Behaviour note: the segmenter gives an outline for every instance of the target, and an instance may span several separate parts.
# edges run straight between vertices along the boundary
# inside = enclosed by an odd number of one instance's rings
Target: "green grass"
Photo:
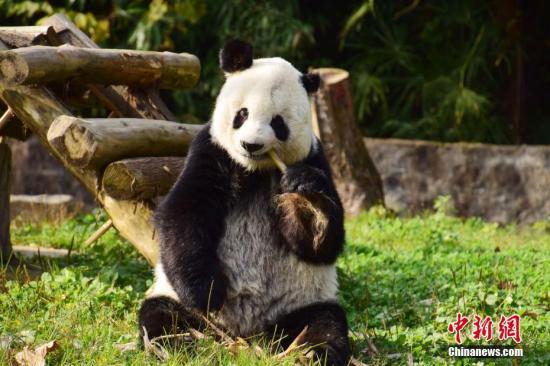
[[[512,226],[501,227],[474,219],[463,220],[445,215],[442,200],[438,212],[410,218],[397,218],[378,207],[347,223],[347,247],[338,265],[341,287],[341,300],[348,313],[355,357],[370,364],[407,364],[407,354],[411,353],[416,364],[476,364],[479,360],[485,364],[512,365],[512,359],[452,359],[446,356],[446,346],[454,344],[453,336],[447,332],[448,323],[456,319],[456,313],[490,315],[497,322],[500,314],[511,315],[516,312],[522,316],[521,328],[525,355],[519,362],[526,365],[548,364],[550,360],[550,225],[545,221],[523,229]],[[5,272],[0,279],[0,363],[9,364],[10,357],[26,345],[36,346],[53,339],[59,340],[60,349],[47,356],[48,365],[148,365],[157,362],[140,350],[121,352],[114,346],[137,340],[136,312],[144,293],[152,281],[152,275],[145,261],[112,229],[90,248],[84,248],[82,242],[106,219],[102,215],[89,215],[68,221],[56,227],[50,225],[17,227],[13,231],[13,241],[18,244],[71,248],[71,255],[66,258],[37,262],[47,270],[39,280],[22,284],[6,280]],[[184,352],[172,352],[167,365],[195,364],[276,365],[269,353],[258,354],[252,349],[239,352],[236,356],[209,338]],[[381,353],[377,357],[367,351],[367,335]],[[284,364],[292,365],[295,359],[289,358]],[[511,344],[497,341],[493,344]]]

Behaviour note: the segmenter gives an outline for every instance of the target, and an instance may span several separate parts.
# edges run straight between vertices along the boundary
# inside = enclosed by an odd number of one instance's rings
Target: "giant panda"
[[[240,40],[231,40],[220,50],[220,65],[227,78],[217,98],[212,117],[193,141],[183,170],[172,189],[159,206],[153,218],[160,242],[160,258],[155,270],[155,282],[139,310],[139,326],[150,338],[173,332],[183,332],[188,327],[202,327],[199,315],[208,313],[234,336],[246,337],[262,334],[269,338],[280,337],[282,347],[287,347],[306,326],[305,341],[322,361],[332,365],[345,365],[350,357],[346,314],[337,301],[337,280],[335,261],[342,250],[344,242],[343,211],[322,147],[312,130],[308,93],[314,93],[319,87],[319,75],[303,74],[281,57],[253,59],[252,45]],[[284,173],[280,172],[267,153],[274,150],[288,168]]]

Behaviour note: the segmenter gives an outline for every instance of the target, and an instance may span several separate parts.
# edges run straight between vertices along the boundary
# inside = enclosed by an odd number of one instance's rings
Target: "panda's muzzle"
[[[242,141],[244,142],[241,142],[242,147],[249,153],[252,154],[262,149],[265,146],[262,144],[253,143],[249,143]]]

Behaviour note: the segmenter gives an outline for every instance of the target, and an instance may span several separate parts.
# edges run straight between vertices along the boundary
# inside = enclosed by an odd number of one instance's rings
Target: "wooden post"
[[[349,88],[349,73],[343,69],[325,68],[312,70],[321,76],[321,88],[314,96],[312,110],[314,129],[319,135],[329,161],[337,189],[347,214],[355,215],[375,204],[384,204],[383,190],[380,177],[369,155],[362,138],[362,134],[355,121],[351,95]]]
[[[10,260],[12,253],[12,249],[10,239],[10,209],[9,205],[10,189],[11,152],[9,146],[4,142],[0,140],[0,250],[0,264],[5,264]]]

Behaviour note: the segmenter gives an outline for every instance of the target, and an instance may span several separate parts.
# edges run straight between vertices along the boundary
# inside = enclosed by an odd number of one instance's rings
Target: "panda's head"
[[[312,129],[308,94],[316,91],[319,86],[319,76],[315,74],[303,74],[282,58],[267,58],[253,59],[252,45],[239,40],[232,40],[227,42],[220,52],[220,66],[226,76],[226,80],[218,96],[212,119],[211,134],[214,142],[227,151],[231,158],[248,170],[267,169],[275,166],[267,154],[272,148],[286,164],[291,164],[304,159],[308,154],[315,138]]]

